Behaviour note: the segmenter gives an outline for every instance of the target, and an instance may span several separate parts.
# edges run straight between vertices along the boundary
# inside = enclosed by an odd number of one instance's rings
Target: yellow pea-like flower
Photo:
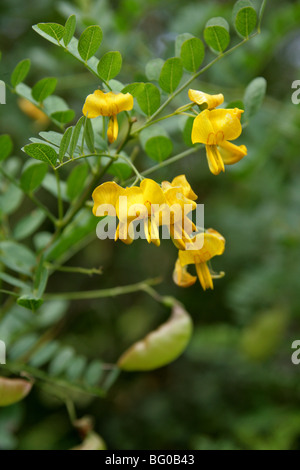
[[[243,158],[247,153],[247,149],[244,145],[238,146],[231,143],[230,141],[237,139],[240,135],[242,131],[242,127],[240,121],[243,110],[236,108],[232,109],[222,109],[204,110],[194,119],[191,138],[193,143],[203,143],[206,147],[206,153],[209,166],[211,172],[216,175],[225,170],[224,164],[234,164]]]
[[[174,178],[171,183],[167,181],[162,181],[162,187],[168,206],[172,209],[171,218],[171,223],[169,229],[172,240],[178,249],[185,249],[185,245],[192,242],[190,235],[192,232],[196,232],[196,227],[192,221],[186,215],[197,207],[195,201],[198,197],[194,192],[187,180],[185,175],[179,175]]]
[[[88,95],[83,106],[83,114],[89,118],[95,118],[99,116],[106,116],[110,117],[107,133],[109,142],[112,143],[117,139],[118,133],[118,127],[117,114],[123,111],[130,111],[133,107],[134,102],[133,100],[133,96],[129,93],[124,94],[111,92],[105,93],[100,90],[95,90],[93,94]]]
[[[220,275],[216,275],[211,272],[207,264],[208,261],[215,256],[223,254],[225,247],[225,238],[219,233],[213,229],[209,229],[205,232],[203,232],[196,235],[196,239],[192,247],[189,247],[185,250],[179,250],[178,259],[176,262],[173,275],[173,279],[176,284],[182,287],[187,287],[195,283],[196,278],[188,273],[186,269],[187,265],[191,264],[195,265],[198,278],[204,290],[209,289],[207,288],[213,289],[213,278],[222,276]]]
[[[98,208],[102,209],[106,205],[114,206],[119,222],[115,236],[115,240],[120,239],[127,244],[132,243],[133,239],[130,229],[130,224],[135,220],[139,220],[143,222],[145,236],[149,244],[153,242],[156,246],[160,246],[159,231],[158,227],[162,224],[163,212],[168,207],[161,186],[151,179],[143,179],[139,187],[135,186],[123,188],[113,182],[107,182],[102,184],[95,189],[92,196],[94,200],[94,204],[93,211],[94,215],[101,215]]]
[[[224,102],[224,98],[223,94],[221,94],[211,95],[198,90],[189,89],[188,94],[190,100],[198,105],[203,109],[208,109],[210,110],[215,108],[220,105]]]

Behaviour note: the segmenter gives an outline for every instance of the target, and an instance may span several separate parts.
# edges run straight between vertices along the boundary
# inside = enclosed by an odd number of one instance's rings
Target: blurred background
[[[300,107],[291,103],[292,82],[300,78],[300,2],[272,0],[267,6],[261,34],[210,69],[192,84],[194,89],[224,94],[227,102],[243,99],[244,89],[254,77],[263,76],[267,81],[267,95],[262,108],[243,132],[240,142],[248,146],[248,156],[218,177],[210,174],[203,150],[151,175],[157,182],[185,173],[201,203],[205,203],[205,226],[218,230],[226,239],[225,255],[214,260],[213,269],[225,271],[226,277],[215,281],[215,290],[203,292],[199,283],[188,289],[181,289],[172,283],[172,273],[177,253],[170,241],[164,240],[160,249],[139,240],[130,246],[108,240],[99,241],[93,229],[83,249],[68,261],[72,266],[103,267],[103,275],[90,278],[57,272],[50,280],[49,291],[74,291],[103,288],[133,283],[160,275],[164,281],[156,288],[160,294],[173,296],[183,303],[194,320],[195,329],[192,340],[183,356],[167,367],[148,373],[122,373],[104,400],[74,395],[78,416],[91,415],[95,418],[95,429],[112,449],[300,449],[300,367],[291,362],[291,343],[300,337],[300,172],[299,145]],[[97,80],[72,58],[37,35],[30,26],[39,22],[64,22],[69,15],[75,13],[77,17],[77,36],[89,24],[99,24],[105,35],[100,51],[119,50],[123,57],[122,82],[147,81],[144,71],[148,61],[157,57],[164,59],[174,55],[174,40],[178,34],[188,32],[203,39],[204,24],[210,17],[223,16],[231,23],[232,1],[129,0],[25,1],[2,0],[0,9],[1,79],[5,80],[20,59],[31,58],[32,66],[27,82],[30,86],[45,75],[59,78],[56,93],[64,98],[79,118],[85,97],[98,86]],[[66,317],[58,339],[88,358],[114,362],[127,347],[167,319],[170,312],[143,292],[111,299],[52,303],[51,309]],[[71,426],[65,406],[45,390],[36,386],[25,402],[0,410],[0,448],[37,449],[66,449],[78,443],[78,436]],[[42,129],[19,109],[17,98],[7,92],[7,105],[1,107],[1,133],[9,133],[14,140],[15,156],[11,164],[17,166],[24,155],[19,149]],[[175,118],[167,123],[174,144],[173,155],[187,148],[181,133],[183,123]],[[136,159],[137,169],[142,170],[154,164],[142,151]],[[42,189],[38,196],[55,211],[56,199]],[[23,206],[11,216],[13,224],[33,205],[25,200]],[[187,103],[187,93],[183,93],[174,106]],[[234,32],[230,44],[238,42]],[[23,309],[20,315],[30,314]],[[42,309],[50,308],[46,302]]]

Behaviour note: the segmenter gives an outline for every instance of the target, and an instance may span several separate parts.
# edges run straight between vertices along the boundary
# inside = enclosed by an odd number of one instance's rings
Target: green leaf
[[[56,147],[56,148],[59,148],[61,143],[62,137],[63,136],[60,132],[50,131],[43,131],[38,134],[45,140],[45,141],[51,144]],[[57,149],[57,153],[58,153],[58,149]]]
[[[93,360],[89,365],[85,373],[84,381],[89,385],[92,386],[96,385],[100,380],[103,375],[104,370],[103,368],[103,364],[98,360]]]
[[[0,377],[0,406],[2,407],[11,405],[25,398],[31,390],[33,384],[28,381],[23,379],[12,379],[8,378]]]
[[[145,150],[149,157],[156,161],[160,162],[164,160],[169,157],[172,152],[173,148],[172,142],[171,141],[168,137],[164,136],[155,136],[153,137],[152,137],[148,140],[147,141],[145,145]]]
[[[40,160],[49,164],[52,166],[55,166],[57,159],[57,155],[54,149],[48,145],[39,143],[34,143],[26,145],[23,149],[22,147],[22,149],[26,154],[35,159]]]
[[[243,37],[248,37],[255,27],[257,22],[257,14],[255,9],[253,5],[250,0],[238,0],[235,4],[233,8],[233,23],[237,32]]]
[[[178,304],[174,306],[170,319],[156,330],[147,335],[144,339],[136,343],[125,352],[118,361],[118,365],[122,370],[131,371],[141,371],[152,370],[166,365],[175,360],[185,349],[190,339],[192,331],[192,321],[188,313]]]
[[[168,93],[173,93],[178,86],[181,80],[183,72],[182,62],[180,58],[176,57],[167,60],[164,64],[161,71],[159,79],[159,83],[162,89],[163,90]]]
[[[194,118],[192,117],[188,117],[185,123],[183,131],[183,138],[184,142],[187,146],[192,147],[193,145],[191,138],[193,124],[194,122]]]
[[[60,162],[62,162],[67,152],[72,134],[72,127],[68,127],[70,128],[67,128],[61,140],[58,157]]]
[[[151,115],[159,108],[160,104],[160,93],[158,88],[154,85],[150,83],[146,83],[144,86],[144,90],[137,96],[137,100],[139,105],[141,109],[145,114],[149,116]]]
[[[153,80],[158,81],[160,76],[161,71],[164,64],[164,60],[160,58],[156,58],[151,60],[146,64],[145,73],[148,80]]]
[[[132,170],[131,166],[124,161],[115,161],[110,167],[107,172],[107,173],[117,177],[122,181],[124,181],[131,176],[132,172]]]
[[[198,70],[203,61],[205,52],[203,43],[200,39],[195,37],[196,38],[191,38],[187,40],[182,44],[181,49],[181,54],[180,54],[183,66],[187,70],[194,73]]]
[[[11,83],[14,88],[25,79],[29,72],[31,63],[29,59],[25,59],[21,61],[17,64],[17,65],[12,73],[11,78]]]
[[[65,100],[60,97],[55,95],[50,95],[52,96],[49,96],[45,99],[43,104],[45,112],[49,115],[59,111],[66,111],[70,110]]]
[[[15,226],[13,233],[15,240],[19,241],[29,236],[36,231],[41,224],[42,224],[46,217],[44,213],[41,209],[36,209],[30,213],[19,220]]]
[[[4,160],[9,156],[12,151],[13,147],[13,144],[10,136],[6,134],[4,134],[0,136],[0,162]]]
[[[250,83],[247,87],[245,91],[244,97],[245,111],[245,119],[248,120],[257,113],[261,106],[263,102],[265,96],[267,84],[266,79],[262,77],[258,77],[253,80]]]
[[[111,79],[118,75],[121,69],[122,65],[122,57],[119,51],[112,51],[105,54],[100,60],[97,69],[99,77],[103,80],[108,82]]]
[[[34,253],[30,249],[23,245],[12,241],[0,241],[0,261],[12,270],[31,276],[31,272],[36,263],[36,259]]]
[[[57,185],[56,178],[53,174],[47,173],[46,176],[43,181],[42,186],[56,198],[58,197],[58,190]],[[66,182],[61,180],[60,183],[60,187],[61,197],[64,201],[69,202],[68,198],[66,195]]]
[[[82,356],[78,356],[73,359],[73,360],[66,371],[66,377],[71,381],[76,381],[80,379],[86,369],[87,361],[86,357]]]
[[[134,82],[136,83],[132,83],[125,86],[121,91],[124,94],[129,93],[133,96],[136,97],[140,94],[141,94],[144,89],[145,85],[143,82]]]
[[[24,295],[18,298],[17,300],[17,304],[25,308],[34,312],[43,304],[43,299],[41,299],[33,295],[29,294],[28,295]]]
[[[72,171],[67,180],[67,194],[70,200],[72,200],[76,198],[82,191],[84,187],[85,182],[88,175],[88,167],[86,163],[84,163],[77,165]]]
[[[245,109],[244,107],[244,103],[240,100],[237,100],[229,102],[226,106],[227,109],[231,109],[238,108],[243,110]]]
[[[220,53],[224,51],[227,48],[230,41],[229,26],[227,22],[224,18],[220,17],[216,17],[209,20],[206,24],[204,31],[204,38],[208,46],[213,50]]]
[[[43,180],[48,170],[48,166],[44,163],[41,163],[29,160],[25,165],[21,177],[20,182],[22,189],[26,192],[33,192],[39,187]]]
[[[32,95],[35,100],[39,103],[44,101],[47,97],[53,93],[56,87],[57,81],[57,79],[53,77],[47,77],[37,82],[32,89]]]
[[[13,213],[20,205],[24,196],[22,190],[21,190],[12,183],[6,186],[5,191],[0,197],[0,212],[1,212],[8,215]]]
[[[73,358],[74,356],[74,351],[72,347],[66,346],[61,349],[55,356],[55,357],[50,364],[49,369],[49,374],[52,376],[56,376],[62,374],[66,369]]]
[[[175,44],[175,56],[180,57],[181,55],[181,48],[183,43],[189,39],[194,38],[195,37],[191,34],[189,33],[182,33],[176,37]]]
[[[74,249],[77,243],[80,243],[84,238],[93,233],[95,233],[96,227],[99,220],[91,214],[91,210],[87,210],[83,209],[85,210],[80,211],[77,216],[72,223],[69,224],[60,237],[47,251],[45,256],[48,261],[57,260],[70,250]]]
[[[79,39],[78,46],[78,51],[81,57],[85,62],[93,56],[98,49],[102,41],[103,34],[101,29],[98,25],[90,26],[84,30]]]
[[[65,24],[64,31],[63,39],[65,46],[68,46],[74,34],[76,27],[76,17],[73,13],[67,20]]]
[[[69,150],[70,157],[73,157],[79,138],[81,129],[84,121],[85,120],[85,116],[82,116],[78,121],[74,127]]]
[[[56,341],[51,341],[44,346],[40,348],[30,360],[30,365],[33,367],[40,367],[46,364],[56,353],[59,348],[59,343]],[[39,314],[40,316],[40,311]]]
[[[69,109],[70,110],[59,111],[52,113],[50,117],[55,120],[62,124],[64,124],[68,123],[73,120],[75,116],[75,112],[73,110]]]
[[[64,35],[65,29],[62,25],[55,23],[38,23],[37,25],[39,29],[55,40],[54,43],[58,42],[59,43],[61,39],[62,39]]]
[[[6,273],[0,271],[0,279],[3,281],[16,287],[18,287],[22,289],[28,289],[29,285],[24,282]]]
[[[95,152],[94,139],[94,133],[93,128],[91,122],[91,120],[86,117],[84,127],[84,138],[90,152],[93,153]]]

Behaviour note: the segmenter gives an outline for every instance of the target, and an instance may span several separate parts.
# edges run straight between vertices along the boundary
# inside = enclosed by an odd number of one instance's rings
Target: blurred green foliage
[[[71,259],[72,266],[103,266],[103,275],[87,278],[58,272],[50,281],[50,290],[80,291],[121,285],[160,275],[164,278],[157,291],[176,297],[193,317],[195,333],[185,354],[174,363],[155,372],[122,374],[106,398],[93,400],[74,391],[72,395],[79,415],[90,414],[95,418],[95,429],[111,449],[300,449],[299,379],[300,368],[291,362],[291,343],[299,338],[300,284],[300,173],[299,142],[300,108],[291,103],[291,83],[299,78],[300,2],[274,0],[267,5],[261,34],[212,68],[193,84],[193,88],[224,94],[228,102],[240,100],[248,83],[258,75],[267,79],[267,95],[262,108],[242,134],[242,143],[248,146],[248,156],[235,166],[226,168],[226,173],[217,177],[210,174],[202,150],[155,174],[158,181],[186,173],[193,188],[205,206],[205,225],[221,232],[226,238],[226,253],[214,263],[214,268],[226,271],[226,277],[215,282],[215,291],[203,292],[198,284],[182,291],[172,283],[171,276],[175,260],[173,247],[165,239],[160,250],[138,240],[131,246],[95,239],[94,230],[86,247]],[[37,36],[31,27],[35,23],[53,21],[63,23],[70,14],[76,13],[79,33],[88,25],[98,23],[106,34],[103,49],[121,51],[123,58],[122,82],[147,81],[145,67],[149,60],[159,57],[165,59],[174,55],[174,40],[178,34],[188,32],[201,37],[208,18],[222,16],[231,24],[232,1],[126,0],[79,0],[75,2],[40,0],[14,1],[2,0],[0,9],[1,77],[5,80],[25,54],[33,63],[28,79],[30,85],[55,71],[58,81],[56,90],[80,116],[84,97],[98,86],[97,81],[69,56]],[[74,302],[43,310],[39,321],[47,323],[47,315],[66,316],[61,325],[60,340],[91,360],[97,357],[114,362],[126,348],[167,318],[166,310],[143,292],[117,298]],[[70,426],[66,409],[57,398],[51,396],[51,384],[35,389],[25,402],[0,411],[0,448],[39,449],[67,448],[78,444],[78,436]],[[15,154],[36,132],[35,124],[19,110],[14,96],[7,94],[7,106],[1,106],[1,132],[13,136]],[[185,147],[177,123],[170,119],[167,130],[177,150]],[[33,207],[28,199],[12,217],[15,224]],[[23,322],[31,314],[20,307],[15,313],[14,322]],[[55,207],[55,202],[46,190],[41,199]],[[0,201],[0,206],[13,205],[17,195]],[[150,166],[147,155],[140,155],[140,168]],[[10,161],[11,169],[17,171],[21,162],[16,158]],[[43,224],[46,239],[48,221]]]

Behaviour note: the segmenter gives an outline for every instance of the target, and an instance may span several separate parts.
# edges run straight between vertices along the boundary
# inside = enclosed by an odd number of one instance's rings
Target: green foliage
[[[84,30],[79,39],[78,46],[78,51],[81,57],[85,62],[93,56],[100,46],[102,39],[103,35],[102,31],[100,27],[96,25],[90,26]]]
[[[164,63],[163,59],[157,58],[149,61],[146,65],[145,72],[148,80],[152,80],[159,81],[159,79],[161,72],[163,65],[164,67]]]
[[[68,150],[72,134],[72,127],[68,127],[70,128],[67,128],[61,139],[59,150],[58,158],[60,162],[62,162]]]
[[[203,61],[205,53],[203,43],[200,39],[196,38],[190,38],[183,42],[180,54],[183,66],[187,71],[194,73],[198,70]]]
[[[71,15],[67,20],[65,24],[64,30],[63,39],[65,46],[69,46],[68,45],[73,37],[76,27],[76,15]]]
[[[26,193],[35,191],[41,184],[46,175],[48,168],[46,164],[33,161],[28,161],[25,165],[23,169],[21,177],[20,182],[22,188]]]
[[[34,99],[38,102],[42,102],[49,96],[54,92],[57,84],[57,79],[53,77],[47,77],[37,82],[32,89],[32,95]]]
[[[265,78],[261,77],[258,77],[253,80],[250,83],[247,87],[245,91],[244,97],[245,111],[245,119],[249,119],[255,115],[261,107],[263,100],[265,96],[267,84]]]
[[[115,51],[113,52],[109,52],[104,55],[100,60],[97,69],[99,77],[105,81],[109,82],[108,81],[113,78],[119,74],[122,66],[122,57],[120,53],[121,52]]]
[[[21,61],[20,61],[15,68],[12,73],[11,78],[11,83],[14,88],[20,83],[24,81],[24,80],[28,74],[30,69],[31,63],[29,59],[25,59]]]
[[[162,90],[168,93],[173,93],[178,86],[181,80],[183,73],[183,69],[181,59],[175,57],[167,60],[162,67],[161,72],[159,78],[159,83]]]
[[[9,156],[12,151],[13,147],[13,144],[11,139],[9,135],[4,134],[0,136],[0,162],[4,160]]]
[[[169,157],[172,152],[173,146],[171,141],[168,137],[159,135],[160,136],[154,136],[147,140],[145,146],[145,150],[149,157],[156,161],[160,162],[164,160]]]
[[[137,99],[139,105],[141,109],[145,114],[149,116],[151,115],[159,108],[160,104],[160,93],[158,88],[154,85],[150,83],[145,83],[143,90],[138,94]]]
[[[47,36],[49,36],[58,42],[63,38],[65,30],[63,26],[59,24],[55,23],[40,23],[36,26],[43,32],[46,33]],[[52,41],[50,42],[54,42],[56,41]]]
[[[80,195],[84,187],[86,179],[88,175],[88,167],[86,163],[83,163],[78,165],[74,167],[67,180],[67,194],[70,200],[76,199],[75,198],[79,195]]]
[[[55,166],[57,159],[57,155],[54,149],[48,145],[40,143],[33,143],[25,146],[23,149],[24,152],[31,157],[35,159],[40,160],[49,164],[52,166]]]
[[[220,17],[216,17],[209,20],[206,24],[204,31],[204,37],[205,41],[210,48],[214,51],[220,53],[224,51],[228,46],[230,41],[229,28],[228,22],[224,18]]]
[[[248,37],[250,33],[254,30],[257,22],[257,15],[253,5],[250,0],[238,0],[234,6],[233,11],[233,21],[236,31],[243,37]]]

